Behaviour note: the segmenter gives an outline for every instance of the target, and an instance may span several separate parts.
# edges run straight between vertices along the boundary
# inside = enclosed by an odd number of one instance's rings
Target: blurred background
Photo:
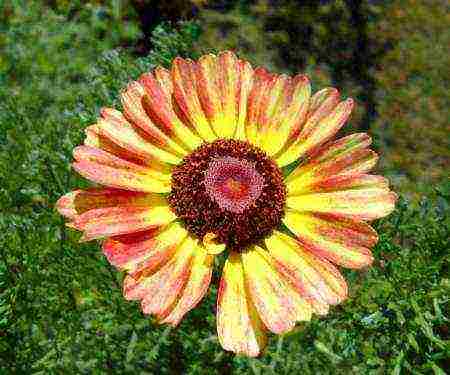
[[[449,160],[450,15],[448,1],[434,0],[175,0],[169,1],[135,0],[0,0],[0,369],[0,373],[261,373],[343,373],[380,374],[389,373],[444,374],[450,367],[449,336]],[[52,207],[59,196],[75,187],[87,187],[87,183],[70,171],[71,149],[83,141],[83,128],[95,122],[100,106],[120,106],[116,95],[126,83],[158,65],[169,66],[175,56],[193,57],[232,48],[238,55],[275,72],[307,72],[315,91],[330,84],[357,101],[357,107],[342,134],[361,131],[370,133],[381,156],[377,171],[388,177],[401,198],[394,215],[375,224],[381,235],[374,267],[364,272],[344,271],[351,285],[349,302],[335,308],[330,316],[302,326],[286,337],[272,339],[265,358],[250,360],[222,352],[215,335],[215,286],[206,301],[175,330],[158,326],[139,312],[138,305],[121,300],[121,275],[112,269],[102,257],[98,244],[78,244],[78,235],[67,229]]]

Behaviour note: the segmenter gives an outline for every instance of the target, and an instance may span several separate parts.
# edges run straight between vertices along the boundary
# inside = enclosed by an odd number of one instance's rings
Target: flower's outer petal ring
[[[241,254],[245,277],[245,282],[250,296],[262,320],[267,328],[274,333],[279,334],[287,332],[293,329],[297,320],[308,320],[311,316],[311,306],[307,301],[301,298],[297,291],[295,291],[276,269],[270,256],[266,251],[256,246]]]
[[[74,151],[74,155],[75,161],[72,166],[79,174],[92,181],[105,186],[121,189],[146,192],[165,193],[170,192],[170,179],[163,179],[165,173],[157,170],[132,163],[119,158],[102,150],[86,146],[78,146]]]
[[[167,262],[171,258],[178,247],[188,234],[186,230],[177,222],[172,222],[168,226],[154,230],[146,231],[108,238],[103,244],[103,251],[109,262],[120,270],[128,272],[132,276],[137,274],[142,271],[151,272]]]
[[[128,275],[124,280],[124,297],[129,300],[141,300],[142,311],[146,314],[154,314],[160,319],[168,314],[180,295],[189,277],[191,268],[196,241],[188,235],[178,247],[171,258],[164,264],[153,272],[144,269],[141,273],[133,276]]]
[[[223,271],[218,294],[217,307],[217,328],[219,341],[224,349],[234,352],[237,354],[243,354],[252,357],[258,356],[267,344],[267,339],[264,326],[256,310],[246,289],[243,265],[239,253],[231,252],[226,262]]]
[[[300,295],[310,303],[315,312],[322,315],[328,313],[328,306],[340,303],[347,297],[347,286],[345,281],[336,268],[330,263],[304,250],[299,243],[289,236],[276,230],[265,242],[269,253],[273,259],[276,268],[291,284],[296,289]]]
[[[194,258],[192,262],[190,274],[186,284],[184,288],[176,302],[172,307],[168,315],[164,316],[160,323],[168,323],[175,327],[181,321],[185,314],[194,308],[199,303],[206,293],[208,289],[211,280],[214,256],[207,253],[203,246],[197,243],[194,253]]]
[[[71,227],[84,232],[80,241],[85,241],[147,230],[164,226],[176,219],[176,217],[165,202],[159,203],[155,201],[159,198],[150,198],[148,207],[130,207],[122,206],[92,209],[76,217],[74,221],[68,224]]]
[[[342,175],[352,175],[366,173],[370,171],[375,165],[379,157],[368,148],[371,142],[370,138],[367,134],[361,133],[357,133],[326,144],[309,157],[308,160],[300,165],[289,174],[286,179],[286,183],[288,190],[294,193],[307,192],[309,187],[320,181],[333,176]]]
[[[306,249],[319,257],[325,258],[332,262],[345,267],[355,269],[367,266],[371,264],[373,259],[370,249],[377,242],[378,237],[375,231],[366,223],[331,215],[312,213],[302,213],[291,210],[287,210],[283,222],[296,236],[300,244]]]
[[[325,143],[336,134],[341,127],[345,124],[353,108],[353,99],[348,99],[340,103],[330,112],[324,111],[326,114],[323,118],[321,114],[314,113],[307,121],[295,142],[290,146],[275,159],[280,167],[285,166],[299,159],[299,158]]]
[[[145,193],[109,188],[90,188],[85,190],[75,190],[66,194],[59,199],[56,204],[56,208],[60,214],[71,220],[73,220],[80,215],[92,209],[112,207],[120,206],[125,207],[147,207],[152,200],[152,195]]]
[[[357,220],[372,220],[383,217],[394,211],[397,195],[389,190],[386,180],[380,176],[364,175],[355,176],[347,176],[332,179],[317,186],[316,192],[299,195],[288,195],[286,202],[286,206],[300,212],[314,212],[330,214],[350,218]]]

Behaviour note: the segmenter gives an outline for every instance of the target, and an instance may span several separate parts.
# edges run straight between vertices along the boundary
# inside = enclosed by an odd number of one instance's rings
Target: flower
[[[104,187],[73,191],[60,198],[57,204],[58,211],[70,220],[69,226],[83,232],[82,241],[103,239],[103,251],[110,263],[126,273],[123,289],[124,297],[129,300],[140,300],[143,313],[155,315],[159,322],[177,325],[186,313],[199,303],[209,288],[215,255],[223,254],[227,256],[219,287],[217,306],[217,330],[220,343],[227,350],[250,356],[258,356],[265,346],[267,330],[279,334],[292,330],[297,321],[309,321],[312,314],[326,315],[330,306],[342,302],[347,296],[347,285],[335,265],[355,269],[370,265],[373,259],[370,249],[377,241],[377,235],[367,222],[387,215],[394,209],[396,198],[383,177],[368,174],[377,161],[377,155],[369,149],[371,138],[366,134],[355,134],[336,140],[331,140],[346,121],[353,107],[352,99],[341,101],[337,89],[325,88],[312,95],[308,77],[271,74],[262,68],[253,69],[250,64],[227,51],[217,55],[204,55],[197,62],[176,57],[170,70],[159,67],[128,85],[121,95],[123,112],[109,108],[102,109],[97,123],[87,128],[84,144],[75,149],[73,167],[80,175]]]

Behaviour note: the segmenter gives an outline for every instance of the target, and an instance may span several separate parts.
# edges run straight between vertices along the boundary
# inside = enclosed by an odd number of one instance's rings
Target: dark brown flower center
[[[212,143],[205,143],[185,158],[181,164],[174,169],[172,176],[172,190],[169,196],[169,202],[172,209],[183,222],[189,231],[202,240],[207,233],[215,233],[217,242],[226,244],[230,250],[240,251],[251,245],[259,242],[271,233],[273,229],[279,225],[284,214],[286,191],[281,172],[274,162],[261,150],[243,141],[231,140],[218,140]]]

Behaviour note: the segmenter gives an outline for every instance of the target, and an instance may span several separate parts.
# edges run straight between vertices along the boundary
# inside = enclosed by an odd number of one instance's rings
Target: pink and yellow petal
[[[308,78],[303,75],[299,75],[287,81],[283,88],[275,110],[270,121],[271,125],[268,130],[263,140],[263,149],[270,155],[276,155],[285,145],[290,143],[296,139],[306,119],[307,112],[309,107],[309,101],[311,93],[311,87]],[[278,79],[283,79],[281,75]]]
[[[389,214],[394,210],[397,197],[395,193],[389,191],[385,180],[376,176],[369,176],[375,178],[355,178],[352,176],[348,179],[344,179],[338,182],[334,181],[335,187],[329,191],[322,189],[326,192],[310,193],[299,195],[291,195],[286,198],[286,206],[300,212],[314,212],[331,214],[351,218],[358,220],[372,220],[383,217]]]
[[[288,210],[283,220],[283,222],[296,237],[299,243],[307,250],[319,257],[327,259],[332,262],[348,268],[359,268],[367,266],[371,264],[373,259],[370,249],[377,242],[378,238],[376,233],[367,223],[324,214],[302,213]]]
[[[102,133],[99,126],[96,124],[88,126],[85,130],[86,137],[84,141],[84,145],[89,147],[94,148],[100,149],[121,159],[140,165],[150,165],[146,161],[142,160],[142,158],[138,155],[129,150],[125,149],[121,147],[105,136]],[[153,160],[150,164],[154,164]]]
[[[72,220],[78,216],[92,209],[119,206],[134,206],[136,207],[148,204],[147,194],[143,193],[109,188],[91,188],[86,190],[76,190],[66,194],[59,199],[56,204],[56,208],[60,214]]]
[[[121,95],[121,100],[124,110],[124,115],[131,123],[144,131],[153,144],[162,148],[166,148],[182,155],[186,152],[179,144],[172,139],[172,135],[170,132],[166,133],[153,123],[149,115],[146,111],[143,104],[147,93],[141,83],[135,81],[130,83]],[[198,145],[194,143],[190,149],[193,149]],[[187,139],[184,141],[188,142],[192,139]]]
[[[119,158],[102,150],[86,146],[79,146],[74,151],[74,155],[75,161],[72,166],[82,176],[94,182],[107,186],[115,188],[146,192],[165,193],[170,192],[170,180],[169,175],[162,171],[136,164]]]
[[[326,144],[317,150],[309,157],[308,161],[299,166],[287,176],[286,183],[291,191],[301,190],[305,186],[310,185],[320,180],[333,176],[344,174],[356,174],[365,173],[371,170],[375,165],[378,159],[377,154],[367,148],[371,145],[371,139],[367,134],[361,133],[357,133]]]
[[[185,286],[179,297],[172,307],[170,311],[159,323],[167,323],[173,326],[177,326],[186,313],[193,309],[201,300],[207,292],[211,279],[214,260],[214,256],[207,253],[207,251],[201,245],[197,244],[194,250],[194,258],[192,262],[190,274]]]
[[[299,181],[302,178],[298,178],[292,182],[286,184],[287,186],[288,196],[293,196],[307,194],[349,190],[377,188],[382,189],[388,189],[388,181],[384,178],[380,176],[364,174],[342,174],[338,175],[326,176],[320,179],[306,179]]]
[[[88,241],[94,239],[102,238],[147,230],[164,226],[175,220],[176,216],[172,212],[162,197],[155,196],[146,198],[148,205],[136,207],[121,206],[92,209],[76,217],[70,225],[74,228],[84,232],[81,241]]]
[[[253,85],[254,73],[253,69],[250,64],[246,61],[242,60],[238,60],[239,72],[239,85],[238,106],[238,115],[236,127],[235,138],[243,141],[247,140],[246,133],[246,124],[248,105],[248,99]]]
[[[179,164],[186,152],[181,153],[169,152],[153,144],[147,139],[143,138],[138,132],[124,117],[121,112],[110,108],[102,108],[102,118],[98,119],[97,125],[101,134],[108,138],[116,144],[124,149],[129,150],[140,157],[141,159],[150,163],[153,161],[175,165]]]
[[[170,72],[162,68],[157,68],[154,73],[147,73],[142,75],[139,80],[140,83],[144,88],[146,94],[142,100],[143,106],[147,114],[155,124],[169,134],[172,141],[175,142],[190,151],[197,147],[201,144],[201,140],[183,121],[177,113],[172,99],[173,91],[173,84]]]
[[[324,101],[317,111],[311,114],[294,143],[290,146],[276,159],[278,164],[282,166],[288,165],[326,142],[337,133],[340,128],[345,124],[353,108],[353,99],[348,99],[338,104],[333,108],[334,101],[331,99]]]
[[[199,97],[205,114],[209,121],[213,130],[218,137],[223,138],[232,138],[234,134],[238,117],[239,76],[240,72],[239,63],[237,58],[231,51],[226,51],[216,56],[211,54],[203,56],[198,62],[195,70],[197,80]]]
[[[180,244],[188,235],[186,230],[177,222],[173,222],[166,227],[146,231],[108,238],[103,244],[103,252],[110,263],[119,269],[127,272],[132,275],[136,275],[144,270],[147,272],[151,272],[161,265],[166,263],[173,255]]]
[[[198,68],[197,63],[177,57],[173,63],[171,72],[174,89],[173,95],[180,110],[200,137],[204,140],[210,142],[218,138],[213,131],[203,110],[197,89],[195,73]]]
[[[249,294],[265,326],[271,331],[278,334],[284,333],[293,329],[297,320],[302,320],[307,319],[311,311],[310,305],[298,295],[276,269],[270,255],[264,250],[255,245],[255,247],[241,254],[242,261],[244,269],[245,281]]]
[[[124,298],[131,300],[141,300],[142,311],[146,314],[154,314],[160,318],[166,316],[182,291],[189,277],[195,246],[195,240],[188,236],[178,247],[171,258],[163,265],[155,271],[149,270],[148,272],[144,269],[141,273],[133,276],[128,275],[124,281]]]
[[[276,230],[265,242],[269,253],[273,259],[276,268],[291,284],[303,298],[310,303],[314,311],[320,314],[326,313],[328,309],[326,305],[333,305],[339,303],[347,297],[347,287],[345,281],[340,274],[338,270],[329,263],[304,250],[299,243],[289,236]]]
[[[247,110],[247,117],[245,127],[246,139],[253,144],[259,146],[262,140],[261,134],[262,128],[266,125],[260,123],[260,121],[264,121],[264,109],[270,97],[270,90],[275,82],[276,76],[271,74],[262,68],[257,68],[254,72],[253,84],[248,97]]]
[[[217,306],[217,328],[219,341],[224,349],[234,352],[237,354],[243,354],[252,357],[259,356],[267,343],[267,339],[264,326],[255,307],[252,302],[245,285],[245,278],[243,265],[239,254],[232,252],[226,261],[223,271],[218,293]]]

